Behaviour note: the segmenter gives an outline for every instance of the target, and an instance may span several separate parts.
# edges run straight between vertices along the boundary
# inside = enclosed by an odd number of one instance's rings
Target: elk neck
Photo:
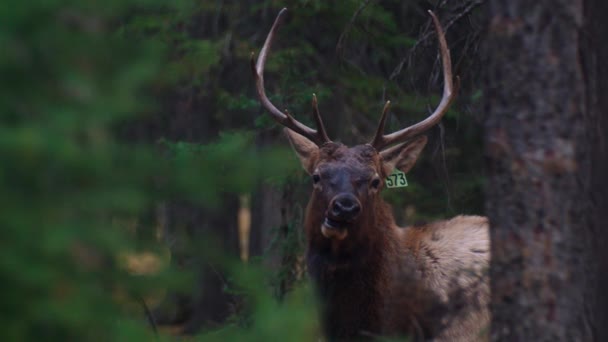
[[[389,293],[391,266],[397,259],[397,230],[390,207],[379,196],[363,211],[359,221],[349,229],[348,236],[343,240],[328,239],[322,235],[320,228],[324,218],[324,203],[318,203],[313,195],[307,209],[305,225],[308,242],[307,261],[308,271],[323,302],[322,312],[324,329],[327,335],[338,338],[361,337],[361,333],[378,334],[382,331],[382,315],[385,297]]]

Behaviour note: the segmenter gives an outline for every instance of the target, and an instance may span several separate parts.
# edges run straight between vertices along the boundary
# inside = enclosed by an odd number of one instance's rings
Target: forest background
[[[433,9],[444,25],[455,71],[461,78],[458,100],[439,125],[429,132],[430,143],[408,178],[409,187],[384,191],[401,226],[461,214],[484,214],[483,112],[482,41],[487,18],[483,0],[441,1],[313,1],[207,1],[111,0],[107,1],[35,0],[0,6],[0,158],[1,228],[0,249],[2,340],[171,340],[175,334],[188,334],[202,340],[267,340],[280,335],[307,342],[319,336],[315,302],[307,283],[302,257],[304,250],[301,222],[310,184],[278,127],[261,108],[255,96],[250,67],[251,52],[257,53],[279,9],[288,6],[289,16],[280,31],[267,65],[266,86],[272,100],[309,124],[311,95],[315,92],[330,137],[348,144],[364,143],[374,132],[384,101],[392,100],[388,131],[418,122],[436,105],[442,88],[441,67],[427,9]]]

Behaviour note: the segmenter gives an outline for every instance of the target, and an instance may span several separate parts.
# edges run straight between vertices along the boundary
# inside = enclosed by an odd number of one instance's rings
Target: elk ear
[[[420,137],[392,147],[380,152],[381,159],[383,164],[383,168],[386,175],[390,175],[394,171],[395,167],[406,174],[414,165],[420,153],[428,141],[426,136],[420,136]]]
[[[313,173],[314,164],[317,158],[319,153],[319,149],[317,145],[313,142],[307,138],[285,127],[284,131],[288,138],[292,147],[296,153],[301,162],[303,169],[309,174]]]

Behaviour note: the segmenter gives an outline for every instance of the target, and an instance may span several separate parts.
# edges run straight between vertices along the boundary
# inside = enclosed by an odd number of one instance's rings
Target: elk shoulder
[[[460,341],[486,340],[489,321],[489,312],[487,305],[489,300],[488,271],[490,255],[489,226],[487,218],[479,216],[458,216],[451,219],[420,226],[415,226],[399,229],[401,262],[395,263],[401,266],[396,271],[396,277],[411,280],[394,282],[401,289],[393,289],[393,299],[400,303],[405,298],[415,296],[426,300],[409,305],[411,311],[426,334],[431,334],[439,340]],[[407,284],[417,284],[415,289],[410,288]]]

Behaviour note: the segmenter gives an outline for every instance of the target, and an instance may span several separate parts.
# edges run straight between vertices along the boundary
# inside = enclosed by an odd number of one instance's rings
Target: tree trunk
[[[605,215],[608,211],[608,84],[606,80],[608,76],[608,46],[605,42],[608,35],[608,3],[604,0],[586,0],[585,5],[585,25],[583,33],[584,43],[582,57],[584,63],[586,80],[588,113],[586,122],[591,154],[590,194],[591,206],[589,214],[591,219],[589,227],[593,242],[594,262],[593,275],[597,274],[597,282],[589,289],[590,293],[591,310],[594,316],[594,337],[596,341],[608,341],[608,295],[606,291],[608,287],[608,226]]]
[[[492,228],[491,237],[493,254],[490,273],[491,277],[493,319],[491,333],[493,340],[518,341],[579,341],[606,340],[605,326],[607,305],[598,304],[601,299],[600,284],[606,285],[606,277],[599,272],[606,264],[606,239],[608,234],[601,219],[607,204],[606,132],[608,103],[598,96],[607,93],[603,81],[607,75],[603,63],[607,57],[601,33],[606,31],[606,12],[589,6],[602,1],[565,0],[547,1],[510,0],[489,2],[490,20],[486,46],[487,50],[485,148],[488,176],[486,205]]]

